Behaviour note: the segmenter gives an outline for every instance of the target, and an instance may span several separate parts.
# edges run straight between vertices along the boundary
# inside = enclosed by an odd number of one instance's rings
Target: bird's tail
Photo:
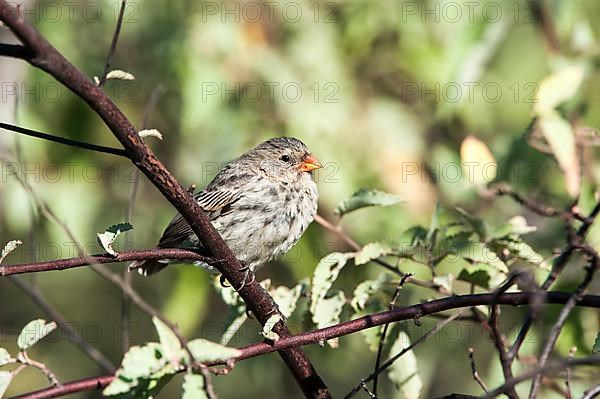
[[[169,261],[165,260],[139,260],[132,262],[129,266],[129,270],[137,270],[140,275],[147,276],[154,274],[158,272],[168,265]]]

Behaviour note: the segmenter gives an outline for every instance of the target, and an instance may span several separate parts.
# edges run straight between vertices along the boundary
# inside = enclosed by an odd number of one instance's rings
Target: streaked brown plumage
[[[312,221],[317,209],[318,192],[316,184],[312,178],[311,171],[321,166],[301,141],[290,136],[268,140],[227,164],[203,191],[199,192],[195,197],[199,204],[207,213],[211,222],[237,257],[248,266],[253,269],[288,251],[298,240]],[[169,224],[158,244],[158,248],[184,248],[202,251],[201,244],[181,215],[177,214]],[[136,261],[130,265],[145,275],[156,273],[169,264],[168,260],[155,261]],[[200,264],[209,269],[213,269],[205,264]]]

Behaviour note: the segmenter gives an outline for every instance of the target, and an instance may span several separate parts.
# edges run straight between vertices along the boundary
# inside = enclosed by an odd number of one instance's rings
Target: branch
[[[102,75],[99,80],[98,85],[99,87],[103,86],[106,81],[110,68],[112,60],[116,47],[120,33],[122,25],[126,4],[126,0],[122,0],[120,7],[117,21],[115,29],[107,57]]]
[[[244,268],[209,221],[208,217],[194,199],[178,182],[156,157],[139,136],[136,129],[123,113],[110,99],[103,90],[84,75],[48,42],[35,28],[19,17],[17,10],[5,0],[0,0],[0,18],[33,54],[28,62],[50,74],[88,104],[104,122],[116,138],[120,141],[132,162],[138,167],[163,195],[179,212],[206,248],[210,257],[221,261],[214,265],[233,287],[242,287],[238,293],[259,322],[264,325],[273,313],[278,311],[273,299],[258,283],[251,272]],[[279,352],[307,398],[330,398],[329,391],[306,356],[299,348]],[[283,320],[272,329],[282,338],[291,335]]]
[[[62,137],[25,128],[2,122],[0,122],[0,128],[33,137],[39,138],[58,143],[74,147],[80,148],[97,152],[110,154],[124,157],[128,157],[126,150],[109,147],[83,142]]]
[[[0,55],[19,59],[28,60],[32,58],[33,54],[24,46],[20,45],[8,44],[0,43]]]
[[[234,359],[233,363],[280,350],[305,345],[318,343],[330,339],[354,333],[388,323],[417,318],[454,309],[467,308],[477,306],[494,304],[517,306],[526,305],[536,302],[535,296],[530,292],[519,292],[517,293],[506,293],[499,295],[492,293],[454,296],[368,315],[360,318],[344,322],[325,328],[283,337],[271,344],[263,342],[253,344],[240,348],[241,355]],[[76,381],[88,390],[101,388],[111,382],[112,375]],[[545,304],[566,304],[573,295],[568,292],[547,292]],[[584,295],[578,300],[577,305],[583,307],[600,308],[600,295]],[[51,389],[47,389],[28,394],[33,396],[22,395],[17,398],[38,399],[56,397],[45,393],[56,392]],[[507,382],[507,389],[511,388],[519,382],[525,380],[520,376]],[[571,365],[584,364],[589,364],[583,359],[573,359]],[[206,366],[227,365],[222,362],[206,363]],[[596,361],[600,361],[600,356],[595,356]],[[74,383],[68,383],[64,386],[68,386]],[[68,391],[72,393],[77,391]],[[459,319],[458,315],[454,315]]]
[[[131,251],[118,253],[117,257],[107,253],[72,258],[68,258],[50,261],[24,264],[8,265],[4,265],[0,266],[0,277],[2,277],[19,274],[40,272],[61,270],[97,264],[128,262],[136,260],[151,260],[170,259],[211,262],[212,260],[195,252],[182,249],[173,249],[167,248],[163,249],[155,248],[156,249]]]

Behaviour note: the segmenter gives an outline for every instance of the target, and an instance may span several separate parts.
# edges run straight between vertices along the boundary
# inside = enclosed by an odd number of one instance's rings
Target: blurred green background
[[[113,67],[136,75],[133,81],[108,81],[105,89],[137,127],[154,128],[161,131],[165,139],[146,138],[147,143],[184,186],[204,187],[223,164],[270,136],[289,135],[302,139],[326,167],[317,174],[320,196],[319,213],[332,220],[335,205],[361,187],[376,188],[403,196],[408,201],[400,206],[363,210],[344,219],[343,228],[360,243],[396,238],[414,223],[428,225],[436,203],[465,208],[495,224],[521,214],[540,229],[528,239],[546,257],[562,246],[565,234],[561,224],[529,214],[507,199],[482,199],[460,167],[459,147],[466,136],[474,135],[487,144],[498,163],[498,180],[505,180],[530,197],[561,207],[570,202],[557,162],[528,145],[523,136],[532,120],[532,108],[540,80],[568,64],[582,65],[585,71],[584,85],[562,111],[582,126],[600,127],[600,4],[597,0],[551,1],[449,1],[355,0],[331,2],[313,0],[216,2],[200,1],[129,0]],[[0,132],[0,245],[17,238],[25,242],[5,263],[20,263],[76,256],[75,246],[61,228],[38,212],[15,175],[27,181],[90,254],[100,252],[94,237],[112,224],[125,221],[131,205],[134,230],[128,234],[129,248],[152,248],[175,211],[142,176],[134,203],[129,203],[136,169],[123,159]],[[105,126],[85,105],[47,75],[17,60],[0,59],[2,121],[93,143],[119,146]],[[26,276],[71,323],[116,365],[123,354],[121,327],[121,291],[87,268]],[[24,17],[89,77],[101,75],[115,24],[119,2],[25,2]],[[225,327],[227,308],[211,286],[211,276],[191,266],[178,266],[147,279],[134,275],[131,282],[143,297],[181,327],[186,336],[219,340]],[[502,382],[500,368],[491,341],[479,325],[458,323],[416,350],[425,398],[455,392],[479,394],[480,390],[471,377],[466,348],[474,346],[479,372],[490,387]],[[229,375],[213,378],[219,397],[301,397],[282,361],[273,354],[239,363]],[[305,349],[336,397],[344,394],[372,370],[375,354],[368,349],[361,334],[341,338],[339,349],[311,346]],[[258,277],[288,287],[309,276],[320,258],[333,250],[350,250],[340,239],[314,223],[291,254],[259,270]],[[101,370],[58,332],[32,349],[32,356],[50,366],[63,381],[101,374]],[[0,279],[0,345],[14,350],[15,335],[29,320],[47,315],[10,281]],[[575,310],[556,347],[564,355],[574,345],[587,354],[600,325],[598,311]],[[581,204],[585,211],[593,201],[598,167],[593,147],[585,149],[584,186]],[[149,317],[131,305],[131,344],[157,339]],[[345,268],[337,283],[349,293],[360,281],[377,276],[381,270],[374,265]],[[33,369],[16,377],[8,392],[14,394],[45,386],[45,380]],[[258,324],[251,319],[231,341],[235,347],[260,340]],[[525,310],[507,308],[503,314],[504,332],[514,338]],[[417,287],[405,287],[398,304],[413,304],[436,294]],[[522,353],[536,354],[548,325],[537,328]],[[575,267],[560,279],[557,289],[573,289],[580,275]],[[313,328],[300,311],[289,321],[294,332]],[[425,319],[421,328],[412,323],[399,323],[415,339],[435,320]],[[580,394],[591,382],[586,373],[575,373],[574,392]],[[401,268],[430,279],[429,270],[406,261]],[[173,381],[159,397],[177,397],[181,385]],[[395,396],[392,384],[383,376],[381,397]],[[550,325],[559,311],[550,307],[544,315]],[[10,31],[0,28],[2,42],[12,42]],[[600,229],[592,230],[591,243],[600,243]],[[109,265],[110,270],[121,273],[125,264]],[[465,292],[467,285],[456,285],[457,292]],[[562,397],[547,390],[543,397]],[[97,392],[73,397],[99,397]]]

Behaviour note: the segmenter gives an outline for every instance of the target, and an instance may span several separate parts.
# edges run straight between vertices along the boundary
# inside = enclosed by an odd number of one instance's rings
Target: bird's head
[[[267,140],[246,154],[249,158],[256,162],[261,173],[272,179],[291,183],[301,178],[310,176],[311,172],[322,167],[320,163],[310,152],[304,143],[297,139],[290,137],[280,137]]]

